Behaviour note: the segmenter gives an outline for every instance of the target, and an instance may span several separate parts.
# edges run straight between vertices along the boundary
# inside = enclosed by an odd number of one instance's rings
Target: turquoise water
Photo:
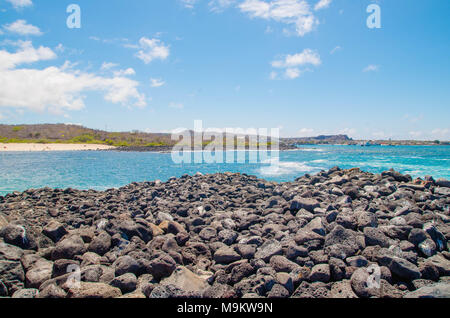
[[[407,173],[415,177],[421,177],[428,175],[450,179],[450,146],[399,146],[395,147],[383,146],[368,147],[352,146],[301,146],[299,150],[280,152],[280,164],[277,170],[266,161],[255,164],[246,163],[242,164],[174,164],[170,154],[126,152],[30,152],[0,153],[0,195],[15,191],[21,191],[31,188],[39,188],[47,186],[54,188],[63,188],[92,189],[101,190],[122,186],[135,181],[146,181],[159,179],[164,181],[173,176],[179,177],[185,174],[226,172],[230,171],[251,174],[268,180],[279,181],[290,181],[307,173],[311,174],[337,166],[344,168],[359,167],[366,171],[377,173],[393,168],[403,173]]]

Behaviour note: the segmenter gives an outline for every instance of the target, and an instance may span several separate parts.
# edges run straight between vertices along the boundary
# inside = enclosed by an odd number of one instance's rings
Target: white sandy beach
[[[0,152],[31,152],[54,151],[74,151],[97,150],[101,150],[112,149],[116,147],[106,145],[90,144],[44,144],[14,143],[7,143],[9,144],[0,143]]]

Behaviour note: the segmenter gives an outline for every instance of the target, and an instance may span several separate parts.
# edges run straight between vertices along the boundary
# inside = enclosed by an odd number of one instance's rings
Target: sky
[[[0,124],[70,123],[111,131],[125,131],[168,132],[177,128],[193,128],[195,120],[203,120],[203,128],[280,128],[281,137],[299,137],[326,134],[346,134],[356,139],[397,139],[450,140],[450,0],[394,0],[135,0],[131,1],[119,0],[0,0]],[[381,23],[375,28],[369,28],[368,20]],[[367,9],[374,4],[379,8],[379,13]]]

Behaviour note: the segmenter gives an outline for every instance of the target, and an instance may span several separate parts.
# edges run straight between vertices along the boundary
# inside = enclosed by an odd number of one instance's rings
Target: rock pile
[[[0,196],[0,296],[21,298],[108,297],[206,297],[210,298],[259,297],[331,297],[335,298],[378,297],[450,297],[449,209],[450,197],[449,181],[429,178],[415,180],[392,170],[376,175],[355,169],[343,170],[336,168],[313,175],[307,175],[287,183],[268,182],[252,176],[229,173],[224,174],[185,176],[162,182],[133,183],[120,189],[111,189],[103,192],[45,188]]]

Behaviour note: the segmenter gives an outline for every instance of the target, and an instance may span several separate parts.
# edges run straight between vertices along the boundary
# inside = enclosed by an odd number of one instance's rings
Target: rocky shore
[[[195,297],[217,298],[288,297],[298,298],[450,297],[450,257],[448,241],[450,236],[450,181],[429,178],[415,180],[391,170],[378,175],[364,172],[358,169],[344,170],[334,168],[312,176],[306,175],[290,183],[272,183],[252,176],[228,173],[224,174],[185,176],[164,182],[133,183],[122,188],[102,192],[44,188],[0,197],[0,296],[19,298],[71,298],[113,297],[142,298]]]

